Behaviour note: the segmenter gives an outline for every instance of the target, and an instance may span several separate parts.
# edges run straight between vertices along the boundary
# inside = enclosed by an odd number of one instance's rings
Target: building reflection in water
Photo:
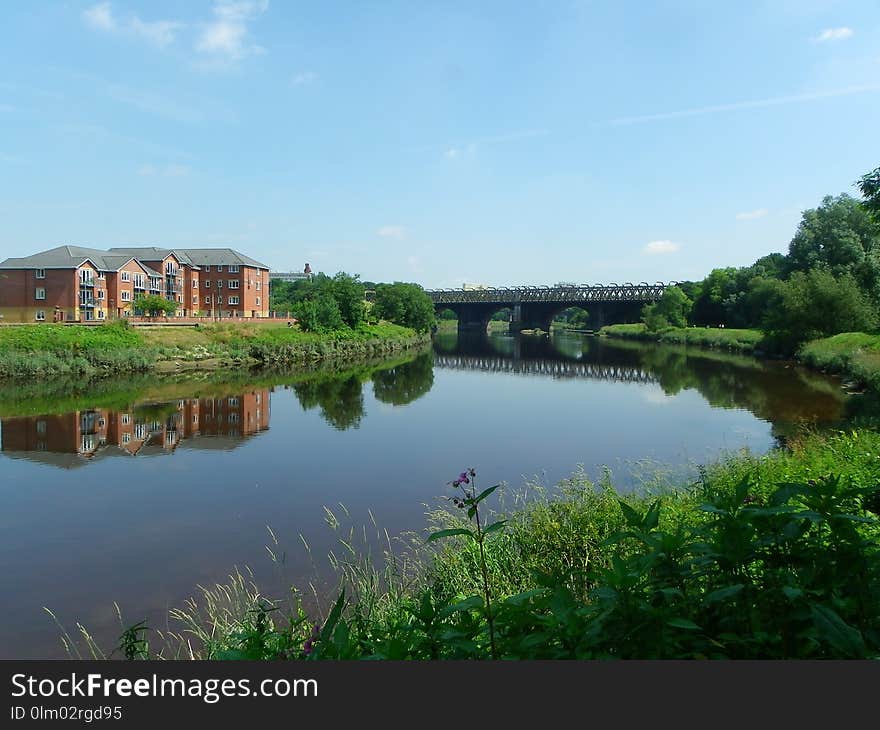
[[[81,466],[94,460],[114,456],[146,456],[172,453],[183,441],[191,448],[232,450],[248,438],[268,429],[270,417],[270,389],[262,388],[239,394],[209,398],[187,398],[169,402],[134,405],[129,410],[91,409],[62,414],[4,418],[0,420],[2,431],[2,452],[9,457],[27,459],[65,468]]]

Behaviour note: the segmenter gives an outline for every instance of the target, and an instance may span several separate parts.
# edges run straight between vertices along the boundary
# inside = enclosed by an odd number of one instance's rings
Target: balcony
[[[95,282],[94,278],[84,279],[80,278],[79,283],[81,288],[95,288]]]

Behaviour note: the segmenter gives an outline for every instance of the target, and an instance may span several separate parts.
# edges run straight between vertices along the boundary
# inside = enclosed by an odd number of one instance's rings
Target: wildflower
[[[462,471],[457,480],[461,483],[469,484],[468,472],[466,471]]]
[[[309,638],[304,642],[303,647],[303,653],[307,656],[311,653],[313,649],[314,643],[318,638],[320,633],[320,624],[315,623],[313,627],[312,632]]]

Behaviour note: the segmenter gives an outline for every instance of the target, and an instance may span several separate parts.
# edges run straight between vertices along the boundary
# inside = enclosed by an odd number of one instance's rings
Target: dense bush
[[[410,283],[396,282],[392,284],[377,284],[376,289],[375,302],[373,308],[373,314],[377,317],[422,332],[428,331],[435,323],[434,306],[430,298],[419,285]]]
[[[776,341],[784,352],[792,352],[803,342],[844,332],[873,331],[877,326],[878,320],[876,307],[851,274],[844,273],[835,277],[828,269],[813,269],[806,273],[797,272],[780,288],[781,298],[777,306],[767,312],[764,317],[763,328],[772,341]]]

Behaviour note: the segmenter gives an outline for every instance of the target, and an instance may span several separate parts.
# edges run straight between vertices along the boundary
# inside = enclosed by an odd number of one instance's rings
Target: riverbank
[[[133,327],[123,321],[98,326],[38,325],[9,326],[0,328],[0,379],[11,380],[65,377],[101,377],[115,374],[230,369],[258,366],[302,366],[332,360],[355,360],[384,356],[427,345],[430,341],[429,335],[388,323],[362,326],[356,330],[345,329],[321,334],[303,332],[282,322],[262,323],[207,324],[194,327]]]
[[[750,329],[706,328],[672,328],[659,332],[649,332],[643,323],[636,324],[620,324],[603,327],[600,331],[600,335],[617,338],[662,342],[661,343],[711,348],[749,354],[758,349],[764,334],[759,330]]]
[[[809,368],[840,376],[859,386],[867,387],[880,393],[880,336],[863,333],[842,333],[837,335],[807,342],[798,349],[795,359]],[[675,328],[656,333],[648,332],[644,324],[622,324],[603,327],[599,334],[607,337],[643,341],[649,341],[731,351],[756,355],[763,354],[762,341],[763,335],[760,330],[736,329]]]
[[[880,433],[864,430],[827,436],[809,435],[759,458],[744,452],[703,468],[699,480],[689,484],[655,484],[634,495],[620,496],[608,480],[595,485],[579,473],[549,492],[532,485],[513,510],[489,514],[485,502],[479,502],[480,532],[461,510],[432,512],[429,524],[441,537],[430,545],[417,535],[394,555],[390,545],[383,565],[377,567],[351,550],[351,535],[339,535],[344,549],[330,559],[339,572],[341,588],[330,610],[319,617],[305,608],[295,589],[280,615],[270,610],[274,604],[239,573],[170,614],[171,631],[145,637],[166,657],[224,659],[384,659],[737,658],[875,658],[880,655],[880,458]],[[471,496],[492,483],[484,475],[464,472],[457,478]],[[274,535],[270,555],[283,551]]]

